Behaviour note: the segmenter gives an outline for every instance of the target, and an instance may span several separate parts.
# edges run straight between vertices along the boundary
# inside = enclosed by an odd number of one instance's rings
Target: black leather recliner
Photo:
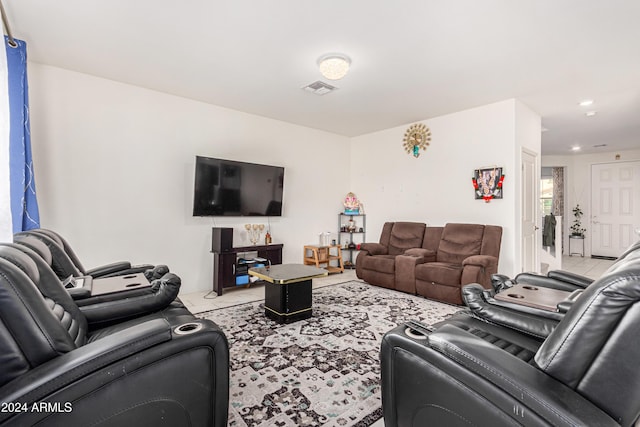
[[[514,285],[518,283],[524,283],[532,285],[567,291],[581,290],[593,283],[594,279],[564,270],[551,270],[545,275],[541,275],[536,273],[524,272],[517,275],[512,279],[505,275],[499,274],[493,274],[491,282],[493,289],[497,292]],[[640,241],[633,244],[628,248],[615,260],[614,264],[630,256],[635,256],[640,248]]]
[[[98,288],[100,279],[94,281],[91,276],[84,277],[83,286],[79,288],[72,287],[68,290],[52,270],[53,256],[48,245],[33,236],[21,236],[16,244],[1,244],[19,249],[31,257],[42,271],[38,287],[42,290],[47,287],[60,289],[65,288],[87,319],[90,324],[104,326],[164,309],[175,301],[181,304],[177,297],[181,286],[180,278],[161,266],[149,270],[144,274],[150,285],[138,288],[121,290],[117,292],[92,295],[94,287]]]
[[[133,265],[128,261],[121,261],[115,262],[90,269],[85,268],[76,254],[65,238],[58,233],[51,230],[39,228],[17,233],[14,236],[14,241],[19,242],[22,236],[33,236],[41,240],[48,246],[52,253],[53,259],[52,267],[60,279],[64,280],[71,276],[75,277],[86,276],[92,276],[93,278],[108,277],[137,273],[141,273],[155,267],[150,264]]]
[[[530,273],[520,273],[514,281],[503,282],[501,277],[493,282],[493,289],[488,290],[476,284],[471,284],[463,287],[462,292],[463,301],[470,310],[473,316],[485,321],[514,328],[518,331],[528,333],[539,338],[545,338],[572,307],[585,289],[595,281],[589,278],[565,271],[550,271],[547,277]],[[517,283],[540,288],[550,288],[567,292],[567,298],[557,304],[556,311],[549,311],[538,308],[530,307],[514,302],[509,302],[495,298],[497,292],[508,292],[509,288]],[[619,263],[640,258],[640,242],[636,242],[627,249],[609,268],[605,273],[614,271]]]
[[[484,322],[464,311],[432,328],[417,325],[401,326],[384,335],[381,351],[383,409],[386,427],[429,426],[589,426],[634,426],[640,415],[640,371],[637,366],[640,355],[640,256],[622,259],[604,275],[587,287],[551,333],[544,339],[506,327]]]
[[[0,411],[0,426],[55,426],[70,425],[119,426],[226,426],[228,411],[228,345],[224,334],[213,322],[196,318],[182,306],[170,306],[165,310],[103,328],[91,330],[86,318],[63,288],[48,286],[37,287],[44,275],[53,274],[45,263],[39,263],[18,248],[5,245],[0,247],[0,374],[0,402],[6,410]]]

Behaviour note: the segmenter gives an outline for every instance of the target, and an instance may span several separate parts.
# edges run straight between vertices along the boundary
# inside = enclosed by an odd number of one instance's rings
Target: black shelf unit
[[[250,266],[240,260],[244,253],[256,252],[258,257],[266,259],[266,262],[273,265],[282,263],[282,252],[283,244],[270,244],[268,245],[258,245],[239,247],[233,247],[225,251],[212,251],[213,255],[213,289],[218,295],[222,295],[224,289],[239,286],[246,286],[236,284],[236,274],[245,274]]]
[[[354,214],[338,213],[338,244],[342,249],[344,264],[344,269],[351,269],[355,268],[355,258],[359,250],[349,246],[357,245],[366,241],[366,214]],[[354,220],[355,231],[350,231],[346,228],[350,220]]]

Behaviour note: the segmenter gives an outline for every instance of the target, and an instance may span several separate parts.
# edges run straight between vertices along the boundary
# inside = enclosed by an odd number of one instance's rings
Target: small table
[[[92,284],[91,296],[101,295],[143,288],[152,286],[143,273],[136,273],[127,275],[104,278],[93,279]]]
[[[341,246],[337,245],[324,246],[310,245],[304,245],[303,262],[306,265],[314,265],[318,268],[323,268],[320,266],[326,264],[325,269],[330,273],[342,273],[344,269]],[[336,265],[330,264],[334,261]],[[330,252],[335,249],[335,253]]]
[[[328,276],[328,270],[299,264],[279,264],[268,267],[249,268],[249,274],[265,281],[265,315],[279,323],[287,323],[312,317],[312,278]]]
[[[558,303],[569,299],[572,292],[542,287],[526,284],[517,284],[498,293],[494,297],[495,299],[527,306],[547,311],[555,312],[558,311]]]

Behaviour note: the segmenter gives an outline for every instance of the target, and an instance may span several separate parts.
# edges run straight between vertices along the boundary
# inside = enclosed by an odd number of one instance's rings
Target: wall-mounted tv
[[[196,156],[193,212],[193,216],[282,216],[284,173],[283,167]]]

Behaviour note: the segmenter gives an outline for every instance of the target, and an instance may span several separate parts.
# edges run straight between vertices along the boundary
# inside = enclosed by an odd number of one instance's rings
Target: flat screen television
[[[193,208],[193,216],[282,216],[284,172],[284,167],[250,163],[199,156],[196,156]]]

